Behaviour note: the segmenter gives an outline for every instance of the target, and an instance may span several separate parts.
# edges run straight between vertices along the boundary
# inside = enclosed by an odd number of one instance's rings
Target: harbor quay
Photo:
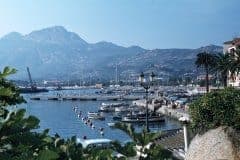
[[[33,96],[29,98],[32,100],[60,100],[58,101],[65,100],[70,100],[75,101],[73,100],[88,101],[128,101],[139,100],[143,98],[143,96],[139,95],[140,96],[134,95],[55,95],[46,96],[42,95],[38,95],[40,96]]]
[[[178,119],[182,117],[186,117],[190,118],[189,115],[185,110],[185,109],[182,108],[172,109],[170,105],[166,106],[168,105],[164,105],[160,107],[157,111],[159,113],[161,113],[172,118]]]

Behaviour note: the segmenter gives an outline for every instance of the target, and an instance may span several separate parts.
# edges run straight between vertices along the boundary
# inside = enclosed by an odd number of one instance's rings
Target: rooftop
[[[234,38],[233,40],[224,42],[224,44],[229,44],[236,45],[240,45],[240,38]]]

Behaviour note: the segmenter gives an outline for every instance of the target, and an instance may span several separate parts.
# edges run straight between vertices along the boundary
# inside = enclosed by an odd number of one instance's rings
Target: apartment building
[[[240,47],[240,38],[234,38],[233,40],[224,42],[223,49],[224,54],[230,54],[234,55],[235,54],[235,50],[239,47]],[[228,86],[240,87],[240,75],[230,76],[230,72],[228,78]]]

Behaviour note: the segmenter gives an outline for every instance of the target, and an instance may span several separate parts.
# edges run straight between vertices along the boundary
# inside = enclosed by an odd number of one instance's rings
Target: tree
[[[238,75],[240,72],[240,47],[238,47],[231,53],[227,53],[230,55],[231,61],[230,60],[231,64],[230,69],[231,77],[234,78],[234,76]]]
[[[223,86],[226,87],[227,87],[227,80],[230,69],[231,71],[232,61],[232,57],[231,59],[230,54],[217,54],[216,57],[216,65],[214,67],[214,71],[215,71],[221,75],[221,79],[223,83]]]
[[[133,142],[128,142],[123,146],[117,141],[113,141],[112,144],[113,145],[115,150],[120,153],[128,157],[132,157],[136,156],[136,152],[134,148],[135,145],[137,145]]]
[[[210,71],[213,67],[215,64],[215,56],[212,54],[206,52],[202,52],[197,54],[197,58],[195,62],[195,63],[198,68],[200,67],[204,67],[206,76],[205,78],[206,82],[206,91],[209,92],[209,75]]]
[[[20,160],[24,159],[27,160],[33,160],[72,159],[82,159],[82,152],[81,145],[77,144],[74,137],[65,141],[58,136],[52,137],[48,135],[48,129],[41,133],[35,132],[33,130],[39,127],[39,119],[33,116],[25,116],[25,109],[13,110],[11,111],[7,108],[10,106],[19,104],[25,102],[22,96],[20,96],[18,88],[13,84],[6,79],[9,75],[16,73],[16,70],[6,66],[0,74],[0,159],[4,159],[9,160],[9,159]]]
[[[112,150],[110,149],[105,149],[95,148],[91,148],[93,149],[88,149],[90,150],[83,152],[85,153],[84,160],[109,160],[113,159],[112,154]]]
[[[192,103],[189,108],[192,121],[191,125],[193,130],[198,133],[204,132],[210,129],[212,129],[216,128],[220,126],[229,126],[235,129],[240,130],[240,90],[239,90],[232,88],[226,88],[223,90],[221,90],[209,93],[201,97],[197,100]]]
[[[159,133],[155,133],[147,132],[146,128],[143,129],[142,132],[138,133],[134,131],[134,127],[131,124],[117,123],[116,122],[115,127],[123,131],[129,135],[137,146],[139,146],[140,150],[140,153],[139,160],[151,160],[156,159],[156,156],[159,159],[170,159],[168,160],[174,159],[171,152],[169,152],[164,149],[160,146],[156,145],[153,143],[155,139],[159,137],[161,135],[160,131]]]
[[[168,160],[178,160],[177,158],[173,157],[171,151],[164,149],[162,146],[153,144],[147,152],[147,153],[149,156],[148,155],[148,160],[155,160],[159,159]]]

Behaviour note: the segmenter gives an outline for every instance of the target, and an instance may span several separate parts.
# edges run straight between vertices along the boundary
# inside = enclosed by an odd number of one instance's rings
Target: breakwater
[[[50,95],[46,96],[42,95],[37,95],[39,96],[33,96],[29,98],[32,100],[53,100],[57,101],[68,100],[74,101],[78,100],[83,101],[129,101],[138,100],[143,98],[143,96],[127,95]]]

